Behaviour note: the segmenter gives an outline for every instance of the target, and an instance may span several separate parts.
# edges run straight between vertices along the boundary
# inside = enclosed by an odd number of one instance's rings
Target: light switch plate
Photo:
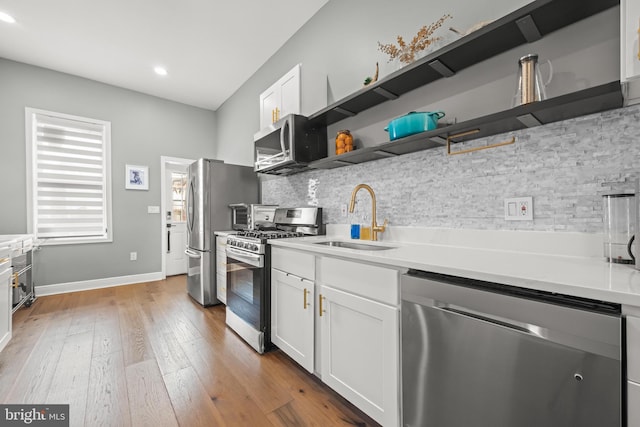
[[[148,213],[151,214],[159,214],[160,212],[160,206],[148,206]]]
[[[532,197],[518,197],[514,198],[504,198],[504,210],[505,220],[510,221],[533,221],[533,204]]]

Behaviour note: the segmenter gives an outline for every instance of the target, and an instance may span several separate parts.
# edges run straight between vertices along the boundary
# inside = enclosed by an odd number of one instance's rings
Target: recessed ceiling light
[[[158,66],[157,65],[154,69],[154,72],[159,75],[161,76],[165,76],[169,73],[167,71],[164,67]]]
[[[14,17],[4,12],[0,11],[0,21],[2,21],[8,23],[15,23],[16,21]]]

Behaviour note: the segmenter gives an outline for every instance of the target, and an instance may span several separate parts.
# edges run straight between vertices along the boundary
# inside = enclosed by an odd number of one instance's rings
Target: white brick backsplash
[[[317,180],[316,198],[324,211],[324,223],[347,224],[352,218],[341,216],[340,206],[348,203],[352,189],[361,182],[370,185],[376,192],[379,222],[388,217],[391,224],[402,226],[500,230],[524,230],[602,233],[602,194],[633,191],[633,182],[640,174],[640,105],[476,140],[457,145],[455,149],[491,144],[516,136],[516,144],[454,156],[447,156],[445,147],[329,170],[314,170],[300,174],[262,180],[263,202],[289,206],[303,206],[307,204],[310,179]],[[508,222],[504,220],[503,203],[505,197],[533,196],[534,220],[530,222]],[[367,192],[359,192],[360,211],[369,212],[371,203]]]

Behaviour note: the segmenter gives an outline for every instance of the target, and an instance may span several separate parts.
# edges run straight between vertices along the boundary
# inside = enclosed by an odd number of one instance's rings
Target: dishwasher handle
[[[490,323],[510,329],[514,330],[518,332],[533,335],[544,339],[548,334],[542,332],[548,331],[546,329],[533,325],[516,321],[498,316],[475,312],[471,310],[462,307],[458,307],[447,304],[436,302],[433,307],[440,310],[455,314]]]

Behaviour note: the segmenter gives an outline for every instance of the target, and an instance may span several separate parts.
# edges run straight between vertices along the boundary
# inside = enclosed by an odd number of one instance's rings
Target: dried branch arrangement
[[[453,17],[447,13],[434,23],[423,26],[408,44],[404,40],[402,36],[397,36],[397,45],[392,43],[386,44],[378,43],[378,49],[384,53],[389,55],[389,62],[397,59],[404,64],[408,64],[412,62],[416,59],[416,53],[424,50],[433,43],[441,39],[441,37],[432,37],[432,34],[441,27],[445,20]]]

